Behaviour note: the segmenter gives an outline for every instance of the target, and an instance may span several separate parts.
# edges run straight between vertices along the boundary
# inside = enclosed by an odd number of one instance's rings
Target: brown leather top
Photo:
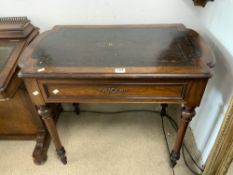
[[[113,66],[117,67],[122,66],[131,66],[136,67],[165,65],[178,66],[176,65],[187,66],[192,65],[194,60],[199,58],[200,50],[194,39],[186,32],[177,31],[176,28],[169,28],[165,30],[161,28],[156,28],[144,29],[136,28],[128,29],[124,28],[120,29],[112,29],[100,28],[96,29],[90,28],[86,29],[78,28],[80,29],[72,28],[62,28],[59,30],[50,34],[39,43],[33,51],[32,58],[39,60],[38,65],[62,67],[65,66],[90,67],[88,66],[106,67]]]
[[[203,69],[203,64],[201,60],[203,55],[203,51],[197,40],[190,33],[183,25],[173,25],[163,26],[156,25],[142,26],[59,26],[35,39],[33,43],[29,47],[22,57],[20,65],[22,69],[21,75],[26,74],[36,74],[71,73],[111,73],[107,70],[110,68],[114,69],[119,67],[127,68],[126,73],[142,73],[139,69],[143,68],[149,71],[144,70],[143,73],[165,73],[167,72],[155,72],[154,68],[168,67],[172,69],[170,73],[181,67],[185,69],[187,73],[209,73],[208,69]]]

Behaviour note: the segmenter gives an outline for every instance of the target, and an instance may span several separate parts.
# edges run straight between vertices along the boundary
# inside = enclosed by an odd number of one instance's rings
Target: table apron
[[[110,80],[108,81],[102,80],[97,81],[95,80],[91,81],[83,80],[45,80],[37,80],[37,82],[43,97],[46,103],[70,102],[89,103],[166,103],[184,103],[191,85],[191,81],[185,80],[170,80],[148,81],[118,81]]]

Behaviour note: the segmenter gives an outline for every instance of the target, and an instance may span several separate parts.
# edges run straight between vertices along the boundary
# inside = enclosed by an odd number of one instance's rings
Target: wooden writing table
[[[51,30],[42,34],[33,41],[23,54],[19,65],[21,69],[19,76],[23,78],[32,100],[38,108],[38,112],[44,121],[53,140],[58,154],[61,160],[65,165],[66,161],[65,150],[61,143],[48,103],[61,103],[65,102],[74,103],[158,103],[162,104],[162,114],[166,111],[167,104],[184,104],[177,136],[171,155],[171,160],[173,167],[179,158],[181,145],[188,125],[195,113],[195,107],[199,106],[208,80],[211,77],[209,67],[212,67],[212,55],[208,47],[198,34],[194,31],[186,28],[180,24],[174,24],[170,25],[125,25],[117,26],[56,26]]]

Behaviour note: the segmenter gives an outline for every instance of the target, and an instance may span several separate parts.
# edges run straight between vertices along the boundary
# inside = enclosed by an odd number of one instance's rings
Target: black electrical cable
[[[202,172],[205,172],[203,171],[205,170],[200,167],[199,166],[191,155],[190,151],[188,149],[185,144],[182,146],[182,149],[183,157],[185,164],[188,164],[184,153],[184,150],[186,150],[188,154],[192,161],[198,169]],[[195,171],[193,170],[189,169],[193,172]],[[190,167],[188,166],[187,166],[188,168]],[[202,174],[197,174],[200,175]]]
[[[192,161],[198,169],[202,172],[204,171],[197,163],[191,155],[191,154],[186,145],[183,143],[182,148],[182,150],[184,161],[186,165],[190,170],[191,171],[195,174],[200,175],[198,174],[188,165],[187,160],[184,153],[184,149],[186,150]],[[169,120],[172,125],[174,130],[177,132],[178,128],[178,126],[174,119],[170,116],[167,114],[166,115],[166,116]]]
[[[200,174],[191,168],[191,166],[189,165],[185,156],[184,149],[185,148],[191,159],[196,166],[200,171],[203,171],[198,165],[194,159],[191,155],[190,151],[189,151],[185,145],[186,144],[183,144],[181,150],[182,148],[182,153],[185,164],[190,171],[194,174],[197,175],[202,175]],[[167,114],[164,116],[168,119],[172,126],[175,131],[177,132],[178,128],[178,126],[176,122],[168,115]],[[164,123],[162,123],[163,131],[164,129]],[[163,119],[164,117],[162,117],[162,121]],[[167,139],[167,138],[168,137],[164,138]],[[166,134],[165,132],[164,134]]]
[[[186,159],[184,151],[184,147],[182,147],[182,152],[184,161],[189,170],[193,173],[195,174],[193,175],[201,175],[201,174],[192,169],[189,165]]]
[[[80,110],[80,112],[89,113],[97,113],[102,114],[100,113],[111,114],[121,113],[138,112],[145,112],[160,113],[159,111],[151,110],[145,110],[141,109],[139,110],[132,110],[114,111],[98,111],[84,110]],[[177,132],[178,128],[178,126],[174,119],[170,116],[167,113],[165,116],[161,116],[162,126],[163,131],[165,138],[166,143],[169,154],[170,156],[170,150],[168,141],[165,130],[164,123],[164,117],[166,117],[169,121],[175,131]],[[182,152],[184,161],[186,166],[187,166],[190,171],[196,175],[202,175],[196,172],[196,171],[192,169],[188,163],[184,154],[184,149],[186,150],[188,154],[192,161],[201,172],[205,171],[201,168],[199,166],[192,156],[190,152],[184,143],[182,146]],[[175,175],[174,168],[172,168],[173,175]],[[72,110],[73,111],[62,111],[65,112],[76,112]]]
[[[170,154],[171,150],[170,150],[168,141],[165,129],[164,124],[164,116],[161,116],[162,128],[166,143],[167,149],[170,156]],[[174,169],[175,168],[171,167],[173,175],[175,175]]]

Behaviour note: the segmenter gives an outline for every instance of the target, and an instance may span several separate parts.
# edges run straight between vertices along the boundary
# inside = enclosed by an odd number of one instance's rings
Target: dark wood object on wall
[[[204,7],[207,3],[207,2],[211,1],[215,1],[213,0],[193,0],[194,4],[194,5],[199,6],[200,6]]]
[[[17,76],[19,69],[17,65],[18,59],[23,50],[27,47],[30,42],[39,34],[39,29],[33,26],[30,22],[26,17],[12,17],[8,18],[0,18],[0,139],[35,139],[37,143],[35,149],[33,153],[34,161],[39,164],[46,160],[46,153],[48,145],[49,138],[45,128],[42,121],[37,114],[36,109],[28,95],[28,94],[22,80]]]
[[[105,26],[56,26],[51,30],[40,35],[32,42],[21,57],[19,64],[21,69],[19,76],[23,78],[31,99],[38,108],[38,113],[44,121],[55,145],[57,153],[63,163],[67,163],[65,154],[65,150],[61,143],[53,118],[49,104],[66,102],[71,103],[156,103],[163,104],[161,115],[165,114],[167,104],[177,103],[184,104],[177,136],[171,155],[171,163],[174,167],[180,155],[180,150],[187,127],[189,123],[195,115],[195,108],[199,106],[208,80],[211,76],[210,69],[213,65],[212,59],[213,57],[212,53],[208,46],[197,32],[186,28],[181,24],[165,25],[127,25]]]

